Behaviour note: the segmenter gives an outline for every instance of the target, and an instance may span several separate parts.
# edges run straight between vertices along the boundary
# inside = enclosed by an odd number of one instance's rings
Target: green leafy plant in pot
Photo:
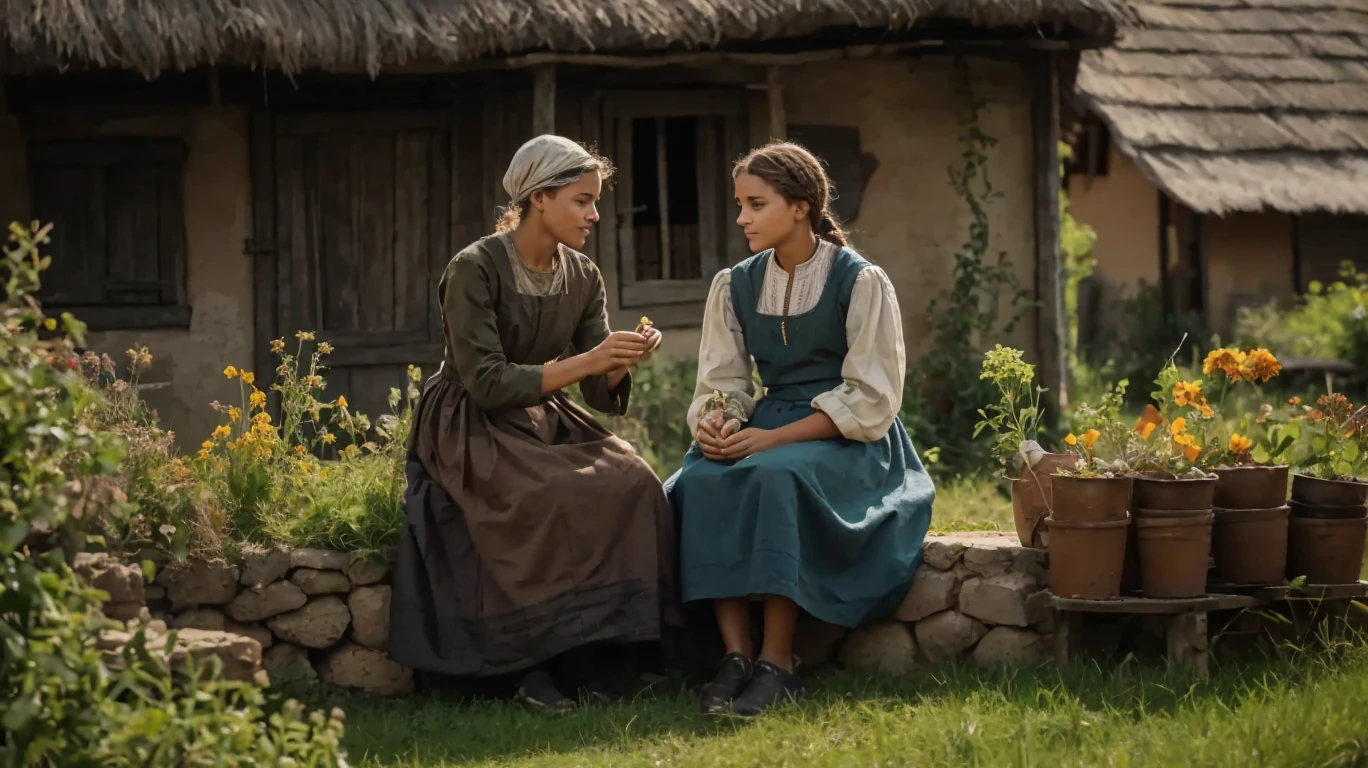
[[[1053,453],[1045,451],[1038,442],[1041,415],[1040,396],[1045,390],[1035,384],[1035,366],[1024,361],[1021,350],[996,345],[984,357],[980,378],[991,382],[998,392],[999,400],[979,410],[980,420],[975,427],[975,439],[987,429],[993,433],[992,453],[1010,482],[1016,532],[1023,546],[1045,548],[1046,542],[1041,522],[1050,512],[1053,493],[1053,477],[1059,470],[1076,464],[1077,458],[1069,453]]]

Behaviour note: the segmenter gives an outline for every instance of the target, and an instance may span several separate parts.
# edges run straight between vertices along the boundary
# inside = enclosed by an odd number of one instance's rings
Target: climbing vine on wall
[[[1007,251],[993,248],[989,210],[1004,194],[995,188],[989,174],[990,157],[999,140],[984,131],[981,124],[988,103],[975,89],[969,64],[957,55],[954,66],[955,91],[966,108],[961,140],[962,151],[948,169],[950,187],[966,206],[970,215],[967,237],[954,254],[949,286],[927,305],[927,320],[931,341],[907,379],[903,417],[927,460],[945,472],[957,474],[987,470],[991,462],[987,449],[972,436],[980,407],[993,397],[987,382],[979,380],[983,350],[1012,333],[1017,323],[1034,307],[1032,291],[1020,285]]]

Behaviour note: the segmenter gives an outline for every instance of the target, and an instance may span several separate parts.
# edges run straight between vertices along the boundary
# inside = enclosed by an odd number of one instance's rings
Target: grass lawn
[[[1135,663],[1104,671],[1086,665],[993,671],[946,668],[875,682],[835,672],[814,680],[807,700],[751,722],[695,715],[693,694],[676,688],[619,707],[555,717],[529,712],[507,701],[460,702],[420,696],[404,701],[352,698],[339,702],[348,712],[346,741],[353,766],[384,766],[557,766],[995,766],[1230,766],[1307,768],[1368,765],[1368,649],[1361,644],[1318,653],[1292,651],[1244,665],[1216,665],[1209,680],[1200,682]]]

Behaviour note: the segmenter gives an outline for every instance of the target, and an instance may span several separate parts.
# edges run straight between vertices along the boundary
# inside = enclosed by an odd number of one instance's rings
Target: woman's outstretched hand
[[[654,349],[650,340],[642,334],[624,331],[612,332],[602,343],[588,353],[591,364],[591,375],[606,375],[635,366]]]

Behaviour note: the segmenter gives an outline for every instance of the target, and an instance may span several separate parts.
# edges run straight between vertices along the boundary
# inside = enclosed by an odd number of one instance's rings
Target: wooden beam
[[[557,82],[555,64],[544,64],[536,67],[534,71],[533,106],[533,136],[556,133],[555,119]]]
[[[1067,404],[1066,336],[1063,303],[1063,286],[1066,279],[1060,251],[1060,222],[1059,199],[1060,188],[1059,123],[1060,98],[1055,53],[1045,52],[1032,57],[1033,82],[1031,112],[1035,176],[1036,294],[1039,302],[1036,331],[1040,381],[1047,390],[1046,424],[1052,427],[1058,423],[1061,408]]]
[[[656,158],[657,180],[657,201],[659,209],[660,249],[660,257],[661,279],[670,280],[672,276],[671,235],[670,228],[668,172],[666,132],[666,119],[656,118]]]
[[[785,140],[787,136],[787,125],[782,82],[780,77],[781,73],[779,66],[769,66],[766,71],[766,87],[769,122],[769,135],[772,140]]]

